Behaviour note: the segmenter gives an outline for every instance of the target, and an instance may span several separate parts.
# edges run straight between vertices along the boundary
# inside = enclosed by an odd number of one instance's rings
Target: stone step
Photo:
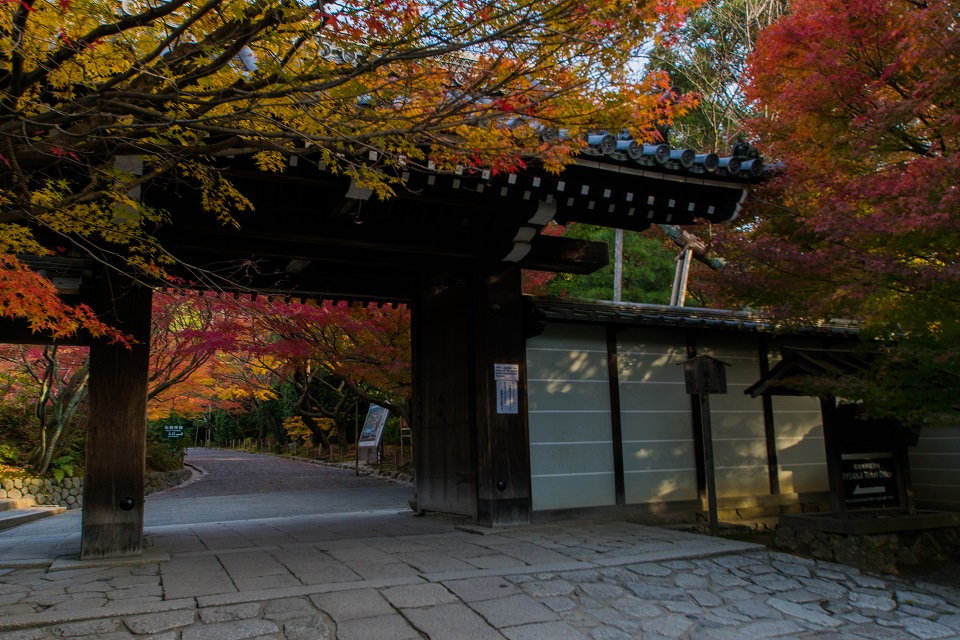
[[[48,517],[62,513],[66,511],[66,507],[54,506],[34,506],[26,508],[10,509],[0,511],[0,531],[8,529],[43,518]]]
[[[11,510],[25,509],[36,506],[36,501],[31,495],[30,497],[17,499],[4,499],[0,500],[0,512]]]

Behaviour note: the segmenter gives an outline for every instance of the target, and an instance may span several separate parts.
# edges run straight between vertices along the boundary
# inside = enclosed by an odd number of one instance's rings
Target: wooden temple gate
[[[143,199],[169,212],[173,223],[158,232],[158,241],[187,267],[180,273],[188,287],[299,298],[406,303],[412,308],[416,498],[419,509],[463,514],[489,526],[528,522],[531,510],[530,465],[525,382],[525,338],[522,314],[521,269],[590,273],[608,264],[606,244],[538,234],[547,223],[576,221],[640,231],[655,223],[681,225],[700,219],[723,223],[735,217],[747,185],[760,172],[710,173],[701,165],[597,155],[584,158],[557,176],[537,169],[502,175],[481,172],[457,174],[405,172],[395,198],[379,200],[353,182],[303,158],[293,158],[284,174],[259,173],[242,157],[223,169],[253,203],[256,211],[237,214],[239,227],[225,227],[201,210],[198,194],[180,182],[155,183],[144,188]],[[115,557],[140,554],[143,546],[144,448],[151,292],[106,269],[95,274],[89,266],[80,293],[101,315],[140,340],[132,349],[92,341],[81,558]],[[2,337],[9,342],[36,340],[9,323]],[[76,262],[63,267],[76,272]]]

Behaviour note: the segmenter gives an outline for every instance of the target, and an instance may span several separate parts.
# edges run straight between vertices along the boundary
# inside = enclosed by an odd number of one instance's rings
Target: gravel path
[[[147,496],[145,503],[145,528],[323,514],[369,512],[387,510],[408,512],[414,489],[410,484],[372,476],[356,476],[353,470],[326,466],[269,455],[262,455],[216,449],[191,448],[185,461],[204,472],[181,486]],[[0,533],[0,549],[5,538],[79,534],[81,527],[81,510],[72,510],[63,514],[23,525]]]
[[[219,496],[243,495],[295,491],[327,490],[366,487],[384,487],[385,479],[366,476],[356,476],[352,471],[273,456],[217,449],[189,448],[184,462],[202,470],[204,474],[202,478],[152,496],[150,500],[159,500]]]
[[[145,508],[145,526],[150,527],[198,523],[232,521],[307,515],[409,509],[408,502],[413,496],[412,485],[383,478],[356,475],[352,469],[337,468],[274,456],[215,449],[192,448],[188,450],[186,462],[203,471],[202,475],[179,487],[147,496]]]

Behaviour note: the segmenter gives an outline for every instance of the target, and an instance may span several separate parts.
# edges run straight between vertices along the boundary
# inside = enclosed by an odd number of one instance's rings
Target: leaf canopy
[[[639,76],[634,61],[642,46],[684,15],[698,0],[349,0],[306,2],[287,0],[26,0],[0,3],[0,253],[42,253],[40,245],[85,253],[147,279],[165,278],[172,259],[154,239],[153,229],[167,222],[166,215],[138,199],[141,186],[173,170],[202,189],[204,207],[229,225],[251,204],[217,170],[217,157],[253,153],[261,171],[282,172],[290,155],[306,155],[388,198],[393,188],[390,167],[432,166],[439,171],[477,165],[501,172],[535,160],[556,171],[577,154],[584,131],[601,129],[647,135],[685,104],[657,99],[667,85],[663,75]],[[28,307],[9,312],[39,322]],[[5,287],[17,285],[7,269],[0,271]]]
[[[846,391],[851,398],[868,399],[872,410],[915,422],[951,413],[960,388],[960,103],[956,70],[960,44],[956,1],[867,0],[855,4],[834,0],[813,0],[793,4],[793,12],[765,31],[750,62],[749,98],[762,116],[751,122],[765,153],[783,163],[782,175],[754,197],[739,227],[718,235],[729,266],[717,283],[724,300],[770,311],[793,321],[812,322],[839,317],[861,321],[865,337],[890,350],[869,380],[851,381]]]

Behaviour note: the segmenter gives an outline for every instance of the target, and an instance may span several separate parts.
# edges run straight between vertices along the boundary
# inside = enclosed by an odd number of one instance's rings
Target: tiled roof
[[[756,182],[764,178],[767,168],[757,150],[746,145],[737,145],[732,155],[722,157],[715,153],[700,153],[690,148],[672,148],[666,143],[646,143],[633,139],[613,136],[609,134],[588,136],[588,145],[581,155],[582,159],[578,164],[585,165],[591,160],[600,163],[628,168],[643,169],[678,178],[688,177],[715,180],[723,182]]]
[[[748,312],[646,304],[528,296],[527,301],[530,312],[536,319],[562,322],[652,326],[694,329],[726,330],[742,332],[771,332],[777,328],[776,323],[770,319]],[[854,337],[858,335],[858,328],[854,323],[835,322],[796,328],[790,331],[795,334],[818,334],[842,337]]]

